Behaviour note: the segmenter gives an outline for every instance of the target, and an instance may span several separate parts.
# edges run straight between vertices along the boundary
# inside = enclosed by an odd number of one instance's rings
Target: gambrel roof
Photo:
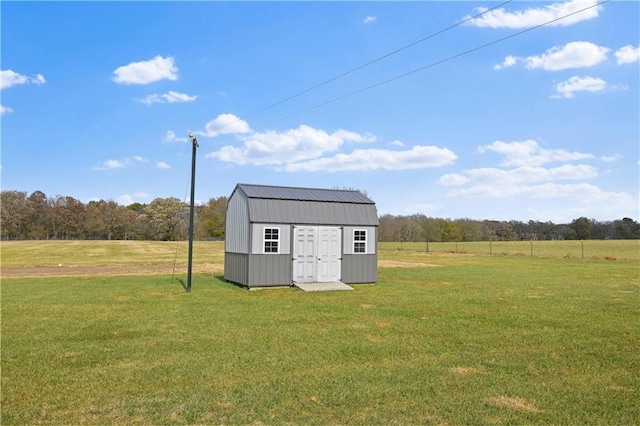
[[[354,190],[322,189],[244,184],[238,184],[231,195],[238,191],[247,199],[250,223],[288,223],[297,224],[375,226],[379,225],[375,203],[361,192]]]

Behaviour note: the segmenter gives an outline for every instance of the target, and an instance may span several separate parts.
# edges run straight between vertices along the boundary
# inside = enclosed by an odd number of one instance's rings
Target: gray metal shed
[[[226,216],[225,249],[225,279],[246,287],[290,286],[298,283],[331,282],[340,281],[347,284],[372,283],[377,280],[377,245],[378,219],[375,203],[359,191],[351,190],[317,189],[243,184],[237,184],[229,198]]]

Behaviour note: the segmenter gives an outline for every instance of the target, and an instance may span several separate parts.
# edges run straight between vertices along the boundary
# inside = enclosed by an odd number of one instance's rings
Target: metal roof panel
[[[355,190],[324,189],[291,187],[245,184],[239,184],[236,186],[246,194],[248,198],[269,199],[304,201],[314,201],[340,203],[371,204],[375,204],[373,201],[359,191]]]

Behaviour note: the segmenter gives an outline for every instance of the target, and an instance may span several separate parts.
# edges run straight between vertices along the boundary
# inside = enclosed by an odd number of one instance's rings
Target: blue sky
[[[2,188],[72,196],[80,200],[113,199],[122,204],[151,202],[156,197],[187,199],[191,158],[190,130],[198,137],[196,201],[230,194],[236,183],[330,188],[341,187],[363,189],[376,203],[380,214],[406,215],[419,213],[434,217],[567,222],[582,216],[604,221],[629,217],[639,220],[640,62],[639,2],[611,1],[574,14],[595,2],[511,2],[469,20],[499,2],[1,2],[1,52]],[[456,27],[422,40],[450,26]],[[549,25],[524,31],[553,20]]]

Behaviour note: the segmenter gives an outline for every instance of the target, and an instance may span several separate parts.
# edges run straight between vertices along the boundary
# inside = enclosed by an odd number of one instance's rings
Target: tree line
[[[128,206],[121,205],[112,200],[91,201],[86,204],[72,197],[58,195],[51,197],[38,190],[28,195],[25,191],[5,190],[0,193],[0,235],[3,240],[69,239],[134,240],[183,240],[188,238],[189,205],[176,198],[157,198],[147,204],[135,203]],[[386,214],[380,217],[379,240],[391,242],[411,242],[543,240],[608,239],[640,239],[640,223],[628,217],[613,221],[598,221],[584,217],[578,218],[567,224],[535,221],[505,221],[433,218],[422,215],[398,216]],[[195,207],[194,239],[223,239],[225,232],[225,221],[227,197],[210,198],[206,203]]]
[[[640,223],[628,217],[613,221],[600,221],[583,217],[578,218],[566,224],[556,224],[552,222],[528,221],[507,221],[433,218],[418,214],[409,216],[402,216],[384,215],[380,217],[379,236],[380,241],[401,242],[399,241],[416,242],[484,241],[545,240],[623,239],[640,239]]]
[[[182,240],[188,238],[189,206],[177,198],[157,198],[148,204],[134,203],[128,206],[121,205],[112,200],[91,201],[86,204],[70,196],[58,195],[51,197],[40,191],[36,191],[28,195],[24,191],[5,190],[0,193],[0,219],[1,239],[6,240],[71,239],[76,240],[89,239],[112,240]],[[194,224],[194,239],[220,239],[224,237],[225,220],[227,197],[210,198],[207,203],[197,206]]]

